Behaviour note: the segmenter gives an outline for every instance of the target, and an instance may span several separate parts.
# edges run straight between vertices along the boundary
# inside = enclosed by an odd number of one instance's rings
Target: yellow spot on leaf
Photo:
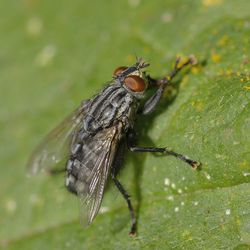
[[[241,162],[240,161],[239,166],[241,169],[245,169],[249,167],[249,163],[245,160]]]
[[[250,86],[243,86],[244,89],[249,90],[250,90]]]
[[[226,76],[229,76],[233,74],[233,71],[231,69],[227,69],[225,72]]]
[[[199,71],[198,67],[193,67],[191,70],[192,73],[194,74],[198,74],[199,72]]]
[[[236,219],[236,223],[239,227],[241,224],[241,223],[240,219]]]
[[[224,36],[220,38],[217,44],[220,46],[223,46],[227,44],[229,39],[230,38],[226,35],[224,35]]]
[[[212,61],[216,63],[221,61],[221,56],[215,52],[212,52],[211,57]]]
[[[186,240],[189,241],[193,240],[193,238],[191,232],[190,232],[186,230],[182,233],[182,237]]]
[[[204,109],[204,103],[200,101],[194,101],[196,102],[192,102],[192,106],[199,112],[203,111]]]
[[[202,66],[201,65],[197,65],[192,67],[191,66],[191,71],[193,74],[197,74],[201,72],[202,70]]]

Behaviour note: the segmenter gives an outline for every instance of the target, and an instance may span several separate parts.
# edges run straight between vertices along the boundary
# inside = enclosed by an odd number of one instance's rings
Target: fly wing
[[[70,115],[46,136],[42,142],[37,146],[31,156],[28,162],[28,174],[31,176],[36,174],[42,170],[50,171],[54,168],[68,156],[70,146],[74,133],[79,127],[86,113],[87,109],[88,101],[87,101],[82,104],[82,106],[76,110]]]
[[[86,173],[82,173],[85,177],[84,179],[79,178],[77,182],[76,187],[77,193],[80,199],[80,206],[81,220],[90,224],[98,213],[101,203],[103,198],[104,190],[107,180],[117,149],[120,139],[122,126],[118,125],[109,128],[101,131],[87,141],[86,142],[87,149],[85,153],[81,163],[84,167],[79,171],[84,171],[87,169],[91,169],[87,179],[86,177]]]

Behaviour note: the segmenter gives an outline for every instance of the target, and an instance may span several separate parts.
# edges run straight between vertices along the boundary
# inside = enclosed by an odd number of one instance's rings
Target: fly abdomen
[[[74,159],[72,159],[68,160],[67,167],[67,174],[65,182],[65,184],[68,190],[73,193],[78,193],[84,190],[79,190],[79,188],[83,189],[88,187],[83,186],[85,185],[83,184],[90,178],[91,174],[91,169],[88,168],[87,165],[82,162],[76,158]],[[79,183],[81,183],[81,187],[80,188]]]
[[[83,192],[83,190],[88,188],[86,184],[86,182],[90,179],[92,174],[93,174],[93,169],[95,165],[97,156],[95,152],[95,143],[92,143],[92,137],[86,139],[81,142],[77,142],[72,144],[71,149],[71,155],[67,163],[66,168],[66,173],[67,173],[66,177],[65,184],[67,188],[70,192],[75,193]],[[91,143],[88,142],[91,141]]]

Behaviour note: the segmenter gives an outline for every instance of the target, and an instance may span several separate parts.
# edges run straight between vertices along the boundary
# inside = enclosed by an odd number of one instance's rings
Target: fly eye
[[[116,68],[113,73],[113,76],[118,76],[129,67],[123,66],[119,66],[121,67]]]
[[[146,86],[146,85],[143,79],[140,77],[136,75],[133,75],[126,77],[124,81],[125,86],[134,92],[141,92],[145,90]]]

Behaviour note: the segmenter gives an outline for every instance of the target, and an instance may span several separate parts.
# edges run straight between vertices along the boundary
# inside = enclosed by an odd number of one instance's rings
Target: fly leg
[[[129,148],[131,152],[151,152],[155,153],[157,152],[162,153],[167,155],[171,155],[183,161],[188,164],[194,169],[198,169],[201,165],[201,163],[197,161],[195,161],[179,153],[177,153],[165,147],[165,148],[148,147],[144,147],[130,146]]]
[[[135,211],[132,205],[129,195],[120,182],[117,178],[117,175],[122,163],[122,158],[124,151],[124,145],[120,146],[120,147],[118,150],[115,160],[114,159],[114,164],[111,170],[111,177],[119,191],[122,195],[126,201],[130,213],[131,219],[132,225],[131,223],[131,228],[129,234],[131,236],[135,236],[136,234],[136,218]]]
[[[181,154],[173,151],[174,150],[169,149],[166,147],[139,147],[134,145],[134,140],[133,142],[134,136],[134,132],[131,131],[128,135],[127,140],[127,145],[130,151],[133,152],[146,152],[157,153],[161,153],[165,155],[170,155],[175,157],[183,161],[188,164],[194,169],[198,169],[201,167],[201,163],[197,161],[193,160],[188,157]]]
[[[114,182],[119,191],[123,196],[127,203],[130,213],[132,223],[131,228],[129,234],[131,236],[135,236],[136,232],[136,218],[134,209],[131,202],[129,194],[127,192],[119,181],[114,174],[111,174],[112,179]]]
[[[150,87],[157,86],[158,88],[156,92],[147,100],[143,107],[140,111],[140,113],[145,114],[152,112],[160,100],[165,88],[169,85],[172,80],[178,73],[181,70],[188,65],[192,65],[196,64],[196,60],[194,56],[189,56],[189,57],[185,62],[181,62],[181,58],[179,57],[177,58],[175,63],[174,68],[170,74],[166,77],[157,80],[150,77],[151,76],[146,76],[148,80],[149,84]]]

